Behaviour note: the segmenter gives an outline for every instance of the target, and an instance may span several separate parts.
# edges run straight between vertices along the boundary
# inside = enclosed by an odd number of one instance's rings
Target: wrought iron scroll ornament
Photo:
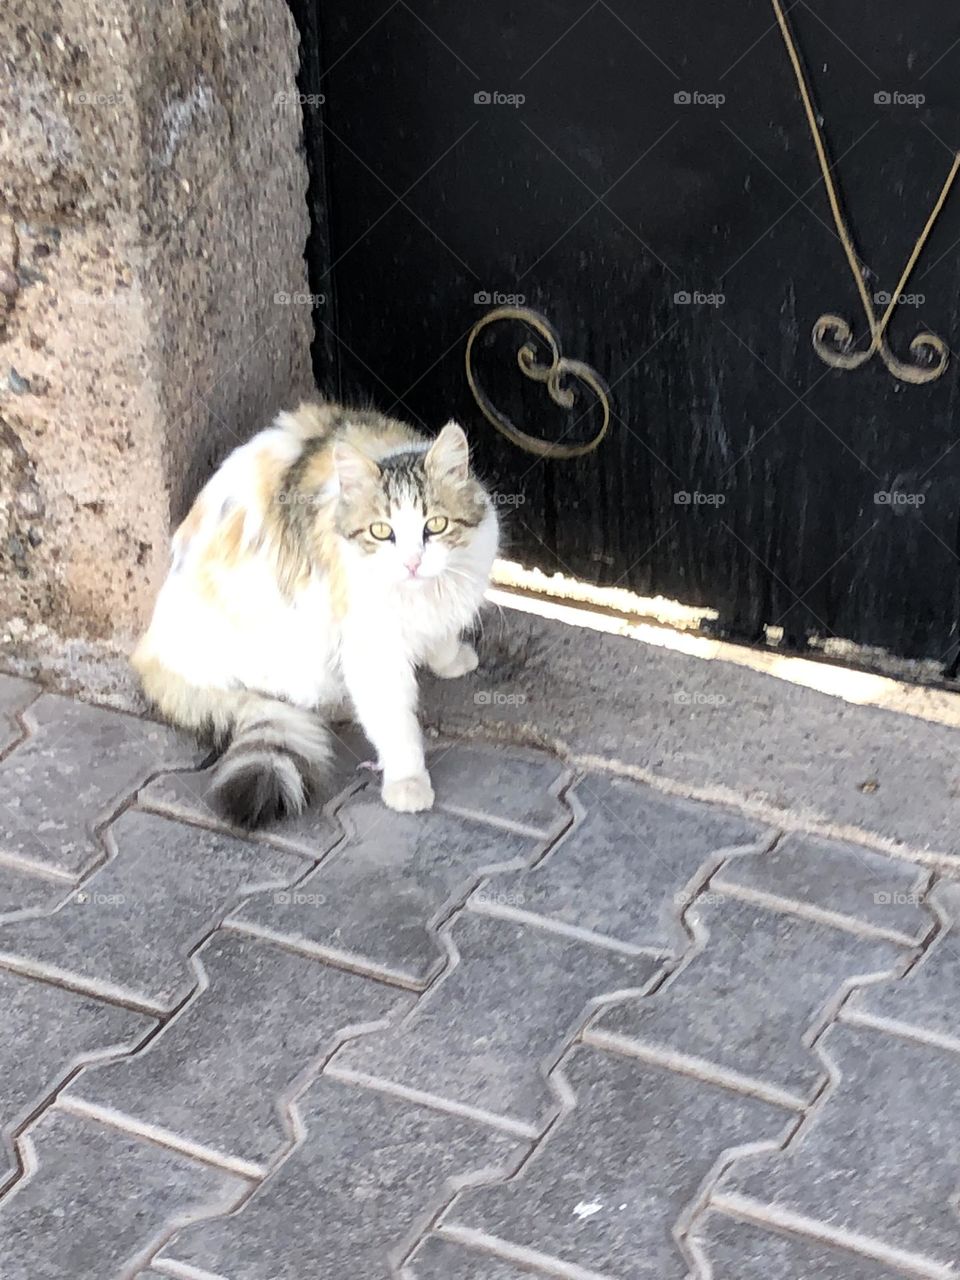
[[[518,448],[543,458],[569,459],[591,453],[601,444],[610,425],[610,406],[607,390],[599,374],[584,362],[562,356],[558,336],[544,316],[527,308],[504,306],[488,311],[473,327],[467,341],[465,359],[467,380],[478,406],[491,424]],[[568,381],[578,382],[589,388],[596,397],[601,413],[601,424],[595,435],[584,443],[567,444],[542,440],[519,429],[492,403],[480,385],[474,367],[474,347],[481,332],[490,325],[505,321],[519,321],[541,336],[549,351],[549,363],[538,363],[536,349],[527,341],[517,351],[518,364],[524,376],[545,385],[550,399],[560,407],[571,410],[577,402],[577,393]]]
[[[878,354],[891,374],[905,382],[920,384],[931,382],[943,375],[949,360],[949,348],[939,336],[927,331],[920,332],[910,341],[910,354],[920,361],[927,355],[934,356],[934,363],[910,363],[897,357],[889,347],[886,336],[891,319],[932,230],[946,202],[960,166],[960,154],[956,155],[939,196],[906,264],[899,281],[884,310],[878,315],[867,291],[864,271],[841,210],[837,189],[829,164],[808,81],[780,0],[771,0],[796,79],[824,181],[835,225],[859,294],[871,336],[870,346],[861,351],[853,350],[853,333],[850,323],[838,314],[826,313],[815,322],[812,335],[813,348],[825,363],[835,368],[855,369]]]

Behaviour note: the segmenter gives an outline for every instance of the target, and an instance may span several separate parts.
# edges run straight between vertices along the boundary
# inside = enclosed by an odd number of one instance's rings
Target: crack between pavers
[[[815,1240],[876,1261],[924,1280],[957,1280],[958,1273],[954,1268],[923,1256],[889,1246],[871,1237],[795,1213],[780,1206],[765,1203],[737,1193],[722,1193],[712,1198],[712,1207],[736,1220],[767,1228],[774,1227],[798,1237]]]
[[[526,1270],[535,1269],[537,1274],[554,1277],[558,1280],[615,1280],[607,1273],[601,1273],[565,1262],[551,1255],[510,1242],[476,1229],[454,1226],[446,1227],[440,1226],[435,1233],[441,1239],[462,1245],[476,1252],[522,1267]],[[414,1280],[415,1273],[406,1270],[402,1275],[402,1280]]]
[[[25,714],[38,700],[45,691],[41,688],[37,688],[36,692],[27,702],[10,713],[9,718],[15,727],[16,731],[13,740],[5,745],[0,752],[0,764],[20,746],[32,736],[30,726],[24,718]]]

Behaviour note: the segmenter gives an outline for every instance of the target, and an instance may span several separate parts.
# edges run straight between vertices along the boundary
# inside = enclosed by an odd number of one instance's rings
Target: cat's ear
[[[465,432],[459,424],[451,420],[441,430],[426,455],[426,465],[436,477],[460,481],[466,480],[469,473],[469,446]]]
[[[378,469],[376,463],[351,445],[343,441],[336,441],[333,446],[333,463],[341,495],[348,498],[373,487],[377,481]]]

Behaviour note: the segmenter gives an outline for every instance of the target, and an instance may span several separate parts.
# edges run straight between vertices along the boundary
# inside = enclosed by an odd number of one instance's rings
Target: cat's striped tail
[[[228,746],[214,766],[208,799],[230,823],[252,829],[273,820],[301,813],[314,795],[331,755],[328,731],[315,714],[281,701],[254,694],[246,694],[236,712]]]
[[[315,793],[331,755],[328,731],[316,714],[261,693],[240,689],[230,690],[196,686],[164,665],[145,642],[140,643],[131,660],[140,677],[147,698],[167,720],[200,736],[222,752],[213,768],[209,800],[232,824],[249,828],[302,811]]]

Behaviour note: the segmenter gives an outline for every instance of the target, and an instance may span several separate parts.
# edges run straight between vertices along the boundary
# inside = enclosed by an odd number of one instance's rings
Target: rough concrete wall
[[[0,9],[0,643],[41,623],[64,635],[127,636],[141,624],[166,569],[170,523],[179,519],[196,488],[226,452],[309,386],[310,307],[274,301],[307,290],[303,253],[308,227],[296,88],[297,36],[285,0],[9,0]]]

